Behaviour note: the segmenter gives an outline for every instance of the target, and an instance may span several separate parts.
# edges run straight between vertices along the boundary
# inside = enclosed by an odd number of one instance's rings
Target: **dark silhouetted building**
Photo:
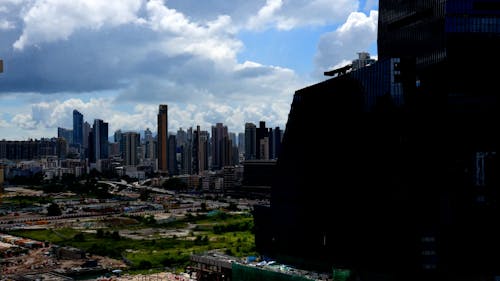
[[[96,163],[100,160],[108,159],[109,155],[108,150],[108,123],[104,122],[99,119],[95,119],[93,126],[92,131],[89,135],[90,157],[89,158],[91,163]]]
[[[260,252],[292,264],[326,270],[333,268],[351,269],[357,280],[493,280],[500,275],[500,232],[496,225],[500,215],[500,191],[498,156],[499,137],[496,131],[498,115],[497,71],[487,71],[490,64],[496,65],[500,58],[490,55],[500,48],[499,7],[498,1],[380,1],[379,30],[379,62],[350,72],[343,70],[336,77],[297,91],[292,102],[272,190],[270,208],[255,207],[256,243]],[[308,132],[320,132],[327,129],[331,135],[319,153],[310,153]]]
[[[257,138],[256,133],[256,125],[252,123],[246,123],[245,126],[245,160],[253,160],[257,159],[256,148],[257,144],[256,143]]]
[[[83,123],[84,125],[83,118],[83,114],[76,110],[73,110],[73,129],[72,134],[73,132],[72,142],[70,142],[67,138],[67,141],[71,144],[78,144],[83,147]]]
[[[158,146],[157,144],[158,150],[158,170],[161,172],[168,172],[168,159],[167,155],[168,147],[168,105],[160,105],[159,107],[158,120],[158,124],[157,122],[158,128],[157,140]]]
[[[176,146],[177,148],[176,141],[176,136],[174,135],[169,135],[168,140],[168,151],[167,155],[168,165],[168,172],[170,176],[174,175],[178,175],[177,165],[176,152]]]
[[[212,151],[211,149],[212,155],[212,170],[221,170],[225,166],[232,164],[232,143],[229,137],[227,126],[225,126],[221,123],[217,123],[216,126],[212,126]]]

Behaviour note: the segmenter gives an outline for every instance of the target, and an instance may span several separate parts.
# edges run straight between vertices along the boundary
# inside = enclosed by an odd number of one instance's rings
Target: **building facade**
[[[256,138],[257,140],[256,131],[256,125],[252,123],[246,123],[245,126],[245,160],[253,160],[257,159],[256,152]]]
[[[73,110],[73,132],[72,142],[69,142],[69,140],[66,140],[71,144],[78,144],[83,147],[83,123],[84,125],[83,118],[83,114],[76,110]]]
[[[260,252],[296,265],[326,269],[351,269],[359,280],[495,280],[500,274],[500,231],[496,229],[496,222],[500,216],[500,207],[498,151],[500,139],[496,134],[496,120],[499,111],[496,71],[487,71],[489,64],[497,65],[499,58],[484,59],[484,55],[493,53],[499,46],[500,33],[496,28],[500,7],[497,1],[443,1],[423,0],[419,1],[380,1],[379,30],[379,62],[296,91],[291,107],[272,189],[270,208],[256,208],[256,244]],[[328,127],[334,138],[329,139],[328,146],[321,154],[310,152],[305,145],[310,142],[307,132],[319,132]],[[464,23],[449,24],[450,20]]]
[[[158,170],[161,172],[168,172],[168,160],[167,156],[168,150],[168,105],[160,105],[159,107],[158,120],[157,125],[158,123],[158,133],[157,137],[158,147]]]

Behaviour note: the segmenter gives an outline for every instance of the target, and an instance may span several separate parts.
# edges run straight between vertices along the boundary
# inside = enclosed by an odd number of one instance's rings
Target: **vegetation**
[[[40,204],[45,204],[50,203],[53,201],[51,199],[47,197],[33,196],[13,196],[15,197],[5,198],[2,203],[3,204],[11,204],[17,206],[21,208],[32,206]]]
[[[140,219],[142,227],[149,227],[176,228],[185,227],[189,223],[197,225],[189,237],[167,238],[161,238],[150,240],[135,240],[120,236],[119,229],[98,229],[95,234],[71,229],[16,231],[11,232],[11,234],[30,238],[42,241],[49,241],[53,243],[80,248],[92,254],[107,256],[118,259],[122,258],[130,264],[132,270],[143,270],[152,268],[175,267],[182,267],[187,265],[191,254],[204,252],[210,250],[219,249],[228,254],[241,257],[255,254],[254,236],[252,232],[253,228],[253,219],[249,214],[243,215],[231,215],[221,212],[211,216],[188,216],[183,220],[176,221],[165,224],[160,224],[148,218]]]

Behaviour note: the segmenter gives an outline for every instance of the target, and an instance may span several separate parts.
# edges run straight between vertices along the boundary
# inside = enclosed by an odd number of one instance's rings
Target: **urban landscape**
[[[497,122],[499,113],[496,61],[500,42],[500,2],[496,0],[344,1],[329,3],[272,0],[210,8],[186,2],[154,0],[98,4],[91,1],[65,5],[55,1],[14,1],[0,2],[0,33],[13,42],[0,49],[0,99],[5,105],[0,113],[0,280],[216,280],[239,281],[268,280],[388,281],[411,280],[500,280],[500,193]],[[314,37],[317,43],[314,55],[316,78],[298,81],[305,42]],[[43,53],[62,68],[80,70],[81,78],[43,62]],[[98,53],[89,45],[81,50],[80,42],[98,42]],[[7,17],[7,11],[19,11],[21,20]],[[34,67],[15,68],[34,57]],[[105,58],[105,62],[83,58],[82,54]],[[22,113],[23,102],[31,105],[31,113]],[[107,53],[115,43],[123,53]],[[54,13],[61,18],[57,21],[45,16]],[[57,14],[64,9],[75,9],[70,13]],[[335,23],[330,16],[346,19]],[[250,59],[266,61],[264,65]]]

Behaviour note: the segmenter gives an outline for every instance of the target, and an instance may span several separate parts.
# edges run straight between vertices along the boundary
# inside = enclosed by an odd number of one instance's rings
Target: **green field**
[[[133,228],[148,227],[167,228],[171,229],[185,226],[188,222],[196,225],[193,233],[189,237],[177,238],[160,238],[152,240],[140,240],[124,238],[119,236],[119,227],[99,230],[97,234],[87,233],[72,229],[26,230],[9,232],[10,234],[30,238],[41,241],[48,241],[55,244],[76,247],[84,250],[92,254],[107,256],[119,259],[124,258],[129,264],[131,270],[141,270],[153,268],[174,267],[183,267],[187,265],[191,254],[204,252],[208,250],[218,249],[228,254],[240,257],[256,254],[253,230],[253,219],[250,214],[230,215],[222,212],[212,216],[189,216],[185,219],[165,224],[154,224],[154,222],[143,220]]]

